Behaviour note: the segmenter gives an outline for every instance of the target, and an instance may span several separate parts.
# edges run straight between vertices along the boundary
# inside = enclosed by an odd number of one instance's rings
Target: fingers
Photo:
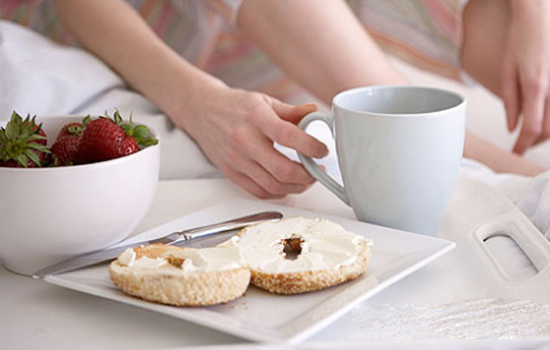
[[[521,108],[520,103],[521,99],[520,99],[518,79],[514,66],[510,64],[506,64],[503,69],[502,90],[501,94],[505,109],[508,130],[511,132],[517,127],[519,116]]]
[[[277,118],[273,118],[260,125],[261,131],[272,141],[295,150],[309,157],[322,158],[328,154],[328,150],[327,146],[292,123],[281,120]]]
[[[260,186],[268,192],[273,194],[290,193],[301,193],[315,181],[306,171],[301,164],[295,162],[289,159],[274,148],[272,143],[267,139],[259,134],[257,135],[252,135],[247,141],[251,147],[246,147],[250,152],[246,154],[247,158],[252,160],[252,164],[243,164],[248,170],[247,175],[251,176]]]
[[[259,163],[246,161],[243,163],[238,165],[234,168],[227,168],[223,170],[227,177],[252,194],[259,198],[281,198],[289,194],[294,194],[301,193],[307,189],[310,185],[309,183],[300,184],[283,182],[278,180],[261,166]]]
[[[256,163],[251,163],[246,174],[246,175],[250,177],[264,190],[271,196],[273,195],[277,196],[289,194],[296,194],[301,193],[307,189],[310,185],[310,183],[303,183],[301,184],[285,182],[277,179],[262,166]]]
[[[282,122],[270,127],[265,127],[263,131],[273,141],[283,146],[285,146],[295,150],[300,153],[308,157],[321,158],[325,157],[328,153],[328,149],[326,145],[296,126],[287,122]]]
[[[271,99],[270,102],[273,109],[283,121],[283,123],[273,118],[272,123],[264,124],[263,131],[270,139],[279,144],[293,149],[309,157],[322,158],[328,154],[328,148],[322,143],[315,138],[309,135],[295,125],[306,115],[317,110],[317,106],[313,103],[296,106],[289,105],[281,102],[275,99]]]
[[[258,176],[253,178],[260,180],[262,187],[270,192],[276,191],[280,189],[281,184],[292,184],[301,186],[292,190],[301,192],[311,185],[315,180],[304,168],[301,164],[290,160],[273,148],[273,142],[293,149],[307,156],[320,158],[328,155],[328,147],[292,123],[297,123],[306,115],[317,110],[316,105],[310,104],[295,106],[288,105],[271,98],[271,106],[278,117],[266,119],[260,126],[261,131],[266,139],[250,140],[257,145],[264,142],[264,147],[257,147],[251,157],[272,177],[266,177],[263,183]]]
[[[249,156],[255,160],[259,164],[277,181],[284,183],[304,185],[309,185],[314,183],[314,179],[305,169],[301,164],[291,160],[272,147],[274,145],[267,140],[264,140],[265,144],[265,147],[257,147],[254,153]],[[258,140],[256,144],[260,144],[262,141]]]
[[[248,176],[242,173],[236,171],[232,169],[226,169],[224,172],[228,179],[242,188],[251,194],[258,198],[265,199],[270,198],[274,199],[279,198],[283,198],[285,195],[279,195],[271,194],[259,185]]]
[[[231,174],[232,180],[259,198],[278,198],[287,194],[300,193],[304,191],[315,181],[299,163],[293,162],[275,149],[272,142],[264,135],[258,132],[250,131],[243,137],[233,140],[231,146],[225,150],[225,166],[221,169],[227,176]]]
[[[270,102],[273,109],[282,119],[297,125],[303,117],[308,114],[317,111],[317,106],[313,103],[306,104],[295,106],[284,103],[275,99],[271,99]]]
[[[543,127],[543,121],[545,108],[546,94],[546,88],[541,84],[522,84],[523,112],[523,122],[520,134],[513,150],[515,153],[522,154],[538,140],[541,135]]]

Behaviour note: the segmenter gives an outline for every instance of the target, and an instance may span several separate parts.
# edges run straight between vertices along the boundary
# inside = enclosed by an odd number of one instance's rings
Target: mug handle
[[[324,186],[332,192],[346,204],[350,205],[348,196],[345,191],[345,188],[324,172],[311,157],[306,156],[298,152],[298,156],[301,162],[310,175],[312,176]],[[305,131],[311,122],[320,121],[325,123],[329,128],[334,139],[334,121],[333,116],[324,112],[314,112],[305,116],[298,125],[301,129]]]

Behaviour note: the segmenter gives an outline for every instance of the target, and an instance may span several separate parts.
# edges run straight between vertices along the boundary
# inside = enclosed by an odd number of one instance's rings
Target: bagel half
[[[361,236],[346,230],[341,226],[335,223],[324,219],[296,217],[282,220],[278,222],[270,222],[250,226],[242,230],[231,242],[242,249],[244,257],[251,271],[251,284],[273,293],[282,294],[296,294],[310,292],[334,286],[358,277],[367,271],[370,261],[369,241]]]
[[[240,250],[234,247],[218,247],[201,249],[181,248],[170,246],[155,244],[127,250],[111,263],[109,269],[112,282],[125,293],[146,300],[159,303],[178,306],[207,306],[231,301],[243,295],[249,285],[250,277],[250,272],[243,260]]]

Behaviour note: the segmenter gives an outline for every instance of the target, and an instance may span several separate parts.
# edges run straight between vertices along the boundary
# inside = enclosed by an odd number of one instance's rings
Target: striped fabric
[[[75,45],[76,41],[74,39],[57,19],[55,9],[49,1],[41,0],[34,1],[22,0],[0,0],[0,18],[12,21],[19,24],[36,30],[46,36],[51,38],[56,41],[69,45]]]
[[[242,0],[127,0],[141,15],[161,38],[183,57],[197,66],[225,81],[228,85],[244,89],[261,91],[286,101],[292,101],[300,92],[300,88],[290,80],[256,47],[245,38],[235,25],[237,13]],[[376,41],[386,50],[420,67],[454,79],[460,79],[460,72],[458,55],[461,41],[461,15],[465,0],[346,0]],[[8,19],[33,29],[60,43],[74,45],[76,41],[58,20],[53,5],[48,0],[0,0],[0,18]]]
[[[350,5],[367,30],[384,50],[424,69],[457,80],[461,78],[460,64],[459,59],[462,36],[462,11],[467,2],[463,0],[348,0]]]
[[[138,11],[156,33],[170,46],[189,61],[200,67],[204,66],[214,46],[223,21],[221,15],[209,6],[209,1],[183,0],[164,1],[152,0],[128,0],[127,2]],[[10,20],[31,28],[55,41],[65,44],[74,45],[76,41],[58,19],[55,8],[49,0],[1,0],[0,13],[1,18]],[[211,1],[216,4],[216,9],[221,9],[222,1]],[[224,15],[232,17],[227,6]]]

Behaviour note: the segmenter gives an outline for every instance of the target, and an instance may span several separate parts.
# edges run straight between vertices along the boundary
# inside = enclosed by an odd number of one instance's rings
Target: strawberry
[[[90,119],[87,116],[82,123],[78,122],[72,122],[65,125],[64,125],[58,133],[56,140],[58,140],[65,136],[71,135],[75,135],[79,137],[81,136],[83,129],[83,122],[85,125],[86,121],[86,118]]]
[[[127,137],[124,142],[122,150],[123,155],[128,155],[136,152],[140,149],[139,148],[137,141],[132,137]]]
[[[79,163],[90,163],[113,159],[137,152],[140,148],[158,143],[158,141],[149,136],[149,129],[143,125],[134,125],[131,116],[129,123],[125,123],[117,110],[112,118],[108,115],[89,122],[85,127],[81,137],[77,154],[77,159]]]
[[[89,163],[113,159],[121,156],[120,144],[124,142],[125,135],[123,130],[111,119],[102,117],[89,123],[84,131],[80,141],[77,157],[79,163]]]
[[[51,147],[53,162],[53,166],[62,166],[73,165],[77,163],[77,154],[81,135],[82,135],[84,126],[88,123],[90,118],[86,117],[82,123],[76,122],[68,123],[62,127],[58,134],[55,142]]]
[[[50,151],[46,147],[47,141],[46,136],[40,125],[35,123],[35,117],[28,116],[24,119],[14,111],[11,116],[10,121],[7,123],[5,128],[0,128],[0,166],[5,167],[38,167],[42,166],[47,155]]]
[[[77,160],[77,154],[80,141],[80,136],[68,134],[60,138],[58,138],[51,148],[54,166],[65,166],[72,165],[76,164]]]

